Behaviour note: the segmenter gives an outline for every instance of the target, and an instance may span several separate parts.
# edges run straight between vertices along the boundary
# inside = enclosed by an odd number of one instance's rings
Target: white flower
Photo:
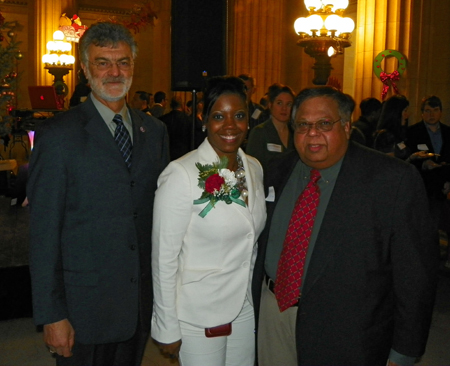
[[[234,172],[233,172],[228,169],[221,169],[219,172],[219,176],[223,177],[225,181],[225,184],[229,186],[230,187],[234,187],[237,183],[237,179],[235,176]]]

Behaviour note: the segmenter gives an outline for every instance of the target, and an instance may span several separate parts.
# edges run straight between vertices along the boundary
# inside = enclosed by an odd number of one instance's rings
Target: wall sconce
[[[65,83],[63,77],[69,73],[69,71],[73,69],[73,65],[75,62],[75,57],[69,54],[72,48],[71,43],[64,41],[65,37],[63,31],[58,30],[53,33],[53,41],[49,41],[47,44],[47,51],[49,52],[42,57],[42,61],[45,65],[44,69],[48,70],[49,73],[54,76],[54,80],[53,85],[55,88],[57,94],[64,102],[64,98],[68,93],[68,87]]]
[[[348,7],[349,0],[304,0],[305,6],[309,11],[309,17],[301,17],[296,20],[294,24],[294,28],[299,37],[297,44],[305,48],[305,52],[315,59],[313,84],[318,85],[326,85],[332,68],[330,58],[343,53],[343,49],[351,45],[350,39],[350,34],[354,29],[355,25],[352,19],[347,17],[343,17],[344,10]]]

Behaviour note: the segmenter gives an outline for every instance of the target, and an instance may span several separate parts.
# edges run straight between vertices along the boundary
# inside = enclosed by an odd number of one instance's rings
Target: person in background
[[[257,239],[264,226],[266,216],[261,166],[257,160],[247,155],[239,148],[245,137],[248,126],[248,111],[244,86],[241,79],[234,77],[215,77],[208,81],[204,97],[204,120],[208,136],[197,149],[177,160],[171,162],[159,178],[154,210],[152,262],[155,300],[151,334],[164,354],[173,358],[178,357],[183,366],[211,365],[218,366],[254,366],[255,344],[253,309],[249,286],[257,248]]]
[[[255,78],[248,74],[242,74],[237,76],[244,81],[246,88],[247,101],[248,105],[249,115],[249,131],[253,128],[264,121],[262,118],[262,113],[264,112],[264,108],[257,103],[252,101],[252,97],[256,90],[256,85]]]
[[[257,126],[250,132],[250,136],[246,148],[246,152],[259,160],[265,172],[272,158],[283,155],[294,150],[293,135],[290,125],[290,120],[292,107],[295,96],[291,88],[288,86],[276,83],[269,87],[268,92],[270,118],[263,123]]]
[[[408,127],[409,107],[409,101],[404,95],[393,95],[383,103],[381,114],[377,125],[377,129],[374,135],[374,149],[398,158],[405,160],[411,155],[411,150],[405,145],[406,131]]]
[[[130,106],[139,110],[149,115],[151,115],[150,108],[149,109],[150,94],[144,91],[136,91],[131,101],[130,102]]]
[[[359,106],[361,111],[361,114],[357,121],[352,124],[352,129],[350,137],[352,141],[354,141],[368,147],[373,148],[373,135],[377,127],[379,117],[381,112],[382,104],[378,99],[370,97],[362,100]]]
[[[412,365],[424,352],[430,325],[435,294],[439,248],[436,233],[432,230],[426,195],[420,176],[413,166],[349,141],[353,104],[349,97],[333,88],[324,86],[302,90],[295,98],[292,115],[296,151],[274,161],[265,173],[265,183],[268,218],[265,228],[258,241],[258,257],[255,265],[252,290],[257,324],[258,361],[261,366],[305,365],[379,365]]]
[[[161,117],[165,112],[165,108],[167,103],[166,99],[166,95],[163,91],[159,91],[155,93],[154,98],[154,104],[151,108],[150,111],[152,115],[153,116],[157,118]]]
[[[192,135],[192,122],[183,110],[181,98],[178,96],[173,96],[170,103],[171,112],[170,112],[158,118],[166,124],[168,131],[169,138],[170,156],[171,160],[177,159],[191,150],[190,148]]]
[[[406,143],[413,154],[411,157],[412,162],[421,173],[428,194],[434,226],[436,230],[440,229],[446,232],[448,237],[450,233],[449,221],[450,223],[450,213],[448,197],[450,190],[450,127],[442,122],[442,103],[439,97],[432,95],[423,98],[421,102],[422,121],[409,127],[406,134],[407,138]],[[450,246],[449,244],[447,260],[444,266],[450,270]]]
[[[71,97],[69,103],[70,108],[74,107],[83,102],[87,99],[87,97],[91,91],[88,81],[82,69],[79,69],[77,74],[78,74],[79,83],[75,86],[75,88],[74,92]]]
[[[93,90],[84,103],[45,121],[36,131],[34,150],[31,157],[27,190],[30,209],[30,265],[34,322],[43,326],[44,341],[50,352],[56,354],[56,364],[73,366],[88,365],[139,366],[150,330],[152,307],[151,252],[151,228],[153,203],[158,177],[169,162],[167,130],[162,122],[139,111],[128,108],[125,99],[132,82],[137,46],[129,30],[118,23],[100,22],[90,26],[80,39],[79,46],[81,65]]]

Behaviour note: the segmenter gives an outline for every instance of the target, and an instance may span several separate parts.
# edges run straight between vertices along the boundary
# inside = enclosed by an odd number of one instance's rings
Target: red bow
[[[399,93],[398,89],[395,83],[396,80],[397,82],[400,78],[400,74],[396,69],[393,73],[389,74],[385,73],[386,72],[381,72],[380,77],[380,79],[383,83],[383,88],[381,96],[381,99],[384,100],[387,94],[388,90],[390,86],[389,83],[392,86],[396,94],[400,94]]]

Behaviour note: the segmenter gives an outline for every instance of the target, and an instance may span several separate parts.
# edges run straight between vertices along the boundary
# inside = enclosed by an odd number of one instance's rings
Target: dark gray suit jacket
[[[350,142],[349,146],[325,214],[304,281],[303,290],[297,313],[296,340],[299,365],[385,365],[391,347],[402,355],[419,356],[424,353],[433,306],[439,255],[437,235],[432,230],[426,196],[421,179],[414,167],[399,160]],[[275,188],[276,202],[267,203],[268,218],[265,229],[259,239],[259,251],[255,267],[252,290],[257,320],[259,313],[261,286],[264,275],[264,262],[268,236],[273,212],[281,193],[299,158],[298,153],[294,152],[281,161],[275,162],[267,172],[265,186]]]
[[[133,126],[133,154],[131,171],[127,168],[110,131],[89,97],[86,102],[45,122],[36,132],[35,145],[31,159],[27,192],[30,204],[30,267],[32,279],[34,317],[36,324],[47,324],[68,318],[75,330],[78,342],[92,344],[124,341],[133,335],[137,324],[139,311],[144,329],[149,330],[152,307],[151,262],[151,235],[153,202],[159,174],[169,162],[167,130],[162,122],[141,112],[130,110]]]

